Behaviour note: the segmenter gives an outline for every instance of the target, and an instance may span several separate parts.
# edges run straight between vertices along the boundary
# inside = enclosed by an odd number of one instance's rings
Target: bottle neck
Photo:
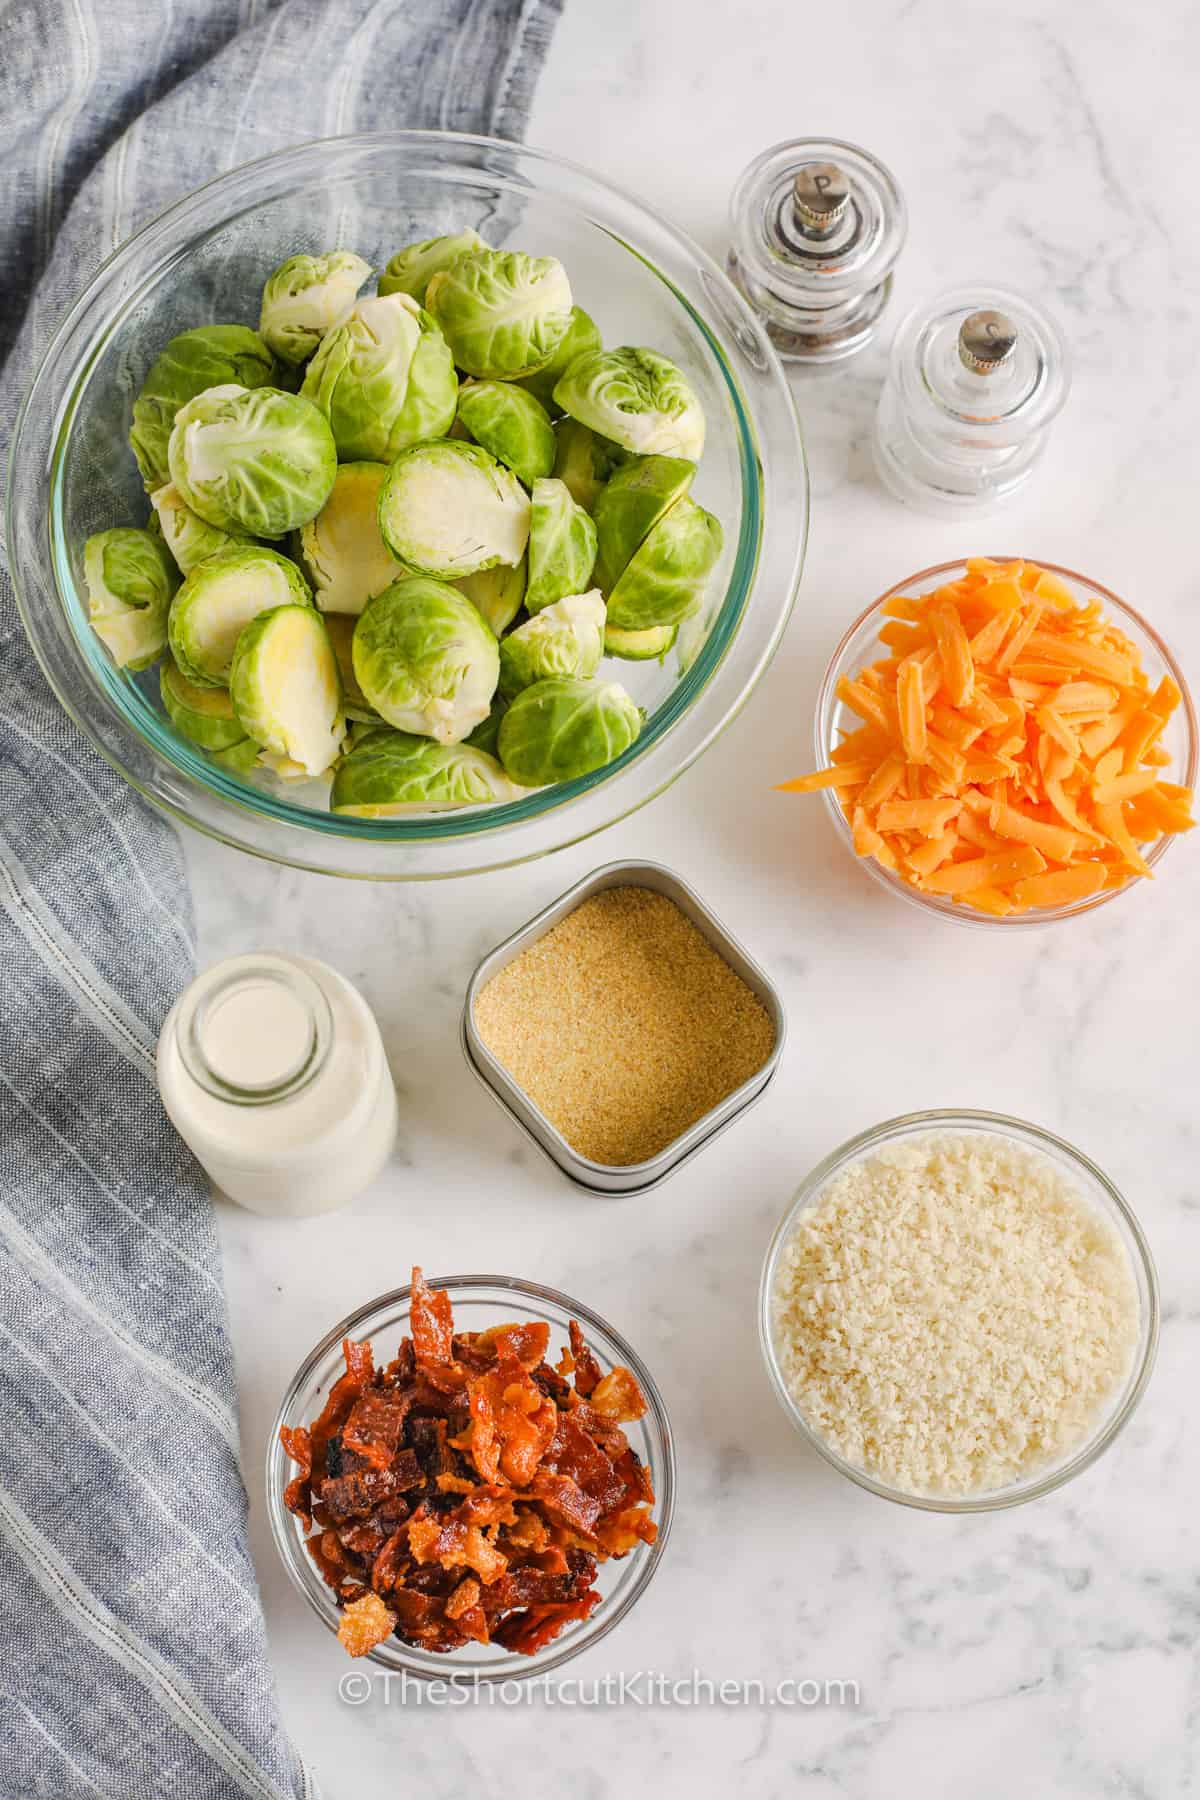
[[[175,1023],[176,1043],[183,1066],[193,1081],[213,1097],[235,1106],[263,1107],[290,1099],[310,1086],[326,1067],[333,1040],[333,1019],[328,999],[318,983],[292,959],[274,954],[252,954],[229,959],[197,978],[183,997]]]

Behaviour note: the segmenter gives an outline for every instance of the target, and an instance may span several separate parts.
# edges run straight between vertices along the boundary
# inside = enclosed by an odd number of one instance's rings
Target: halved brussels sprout
[[[314,517],[329,496],[337,470],[337,452],[326,418],[307,398],[267,387],[249,389],[232,384],[209,388],[179,409],[171,434],[168,453],[171,477],[186,504],[208,522],[230,532],[276,539]]]
[[[626,453],[576,420],[566,415],[555,425],[556,455],[553,475],[565,484],[576,503],[591,514],[601,490]]]
[[[564,596],[586,592],[592,577],[597,547],[597,528],[586,511],[575,503],[564,483],[552,477],[535,482],[532,495],[528,558],[529,574],[524,603],[531,616]]]
[[[545,365],[554,355],[571,325],[572,301],[570,284],[562,264],[553,257],[534,257],[518,252],[502,252],[483,248],[462,257],[429,279],[425,301],[449,342],[457,366],[473,376],[505,379],[530,374]]]
[[[329,801],[332,813],[367,818],[388,818],[413,813],[480,805],[517,798],[520,792],[492,755],[464,743],[442,744],[422,736],[386,729],[373,732],[353,748],[336,773]]]
[[[160,667],[160,693],[164,709],[175,728],[183,737],[209,752],[228,751],[248,741],[246,731],[236,717],[230,695],[226,689],[194,684],[186,677],[169,654]],[[257,761],[258,746],[254,745],[250,763]]]
[[[528,488],[540,477],[550,476],[557,447],[547,411],[534,397],[513,384],[497,381],[469,381],[458,390],[458,418],[472,438],[515,473]]]
[[[246,732],[263,750],[297,764],[311,778],[329,770],[339,754],[345,734],[341,682],[336,658],[322,616],[308,605],[287,604],[260,615],[245,627],[237,642],[230,679],[230,690],[235,713]]]
[[[502,564],[516,566],[524,554],[529,533],[530,500],[516,477],[479,445],[448,441],[418,445],[400,454],[392,466],[380,494],[379,523],[385,543],[399,562],[420,573],[451,581]]]
[[[262,292],[259,334],[274,353],[289,365],[300,365],[312,355],[327,332],[344,319],[354,305],[358,292],[371,272],[371,265],[355,253],[340,250],[322,255],[297,254],[288,258],[268,277]]]
[[[620,684],[553,678],[536,682],[517,695],[505,713],[499,730],[498,755],[506,774],[521,786],[538,787],[576,778],[601,767],[618,757],[639,737],[643,714]]]
[[[410,245],[395,254],[388,262],[378,282],[378,291],[381,296],[398,292],[408,294],[421,305],[425,304],[427,286],[432,276],[452,266],[460,257],[474,250],[487,248],[482,238],[471,228],[460,233],[433,237]]]
[[[484,751],[494,757],[498,755],[498,738],[500,726],[508,703],[497,693],[487,717],[463,741],[466,745]]]
[[[146,530],[132,527],[116,527],[90,536],[84,547],[84,577],[91,625],[119,667],[138,671],[153,663],[166,645],[168,610],[180,578],[162,538]]]
[[[385,723],[363,694],[353,667],[353,637],[357,621],[355,617],[344,613],[328,613],[324,615],[327,632],[337,660],[342,681],[344,708],[347,718],[360,724],[371,724],[385,729]]]
[[[698,463],[704,447],[705,421],[699,401],[680,369],[665,356],[644,347],[626,347],[590,353],[576,358],[554,388],[554,400],[565,411],[600,434],[637,453],[681,456]]]
[[[301,564],[312,585],[317,607],[329,614],[359,614],[374,595],[407,572],[385,546],[378,525],[378,497],[388,472],[387,464],[367,461],[340,464],[330,495],[319,513],[300,528]]]
[[[581,307],[573,306],[568,328],[552,358],[540,369],[529,375],[518,378],[519,385],[530,393],[553,415],[559,411],[553,399],[554,387],[574,359],[582,354],[602,350],[602,335],[592,318]]]
[[[524,599],[527,576],[527,560],[523,558],[514,567],[499,563],[491,568],[457,580],[453,584],[472,602],[496,637],[501,637],[519,613]]]
[[[537,681],[554,676],[587,679],[596,673],[604,647],[605,605],[598,588],[587,593],[568,596],[546,607],[500,642],[500,692],[508,698]]]
[[[389,461],[411,444],[443,436],[455,418],[457,382],[450,350],[433,319],[406,293],[362,299],[345,320],[327,333],[310,363],[301,392],[327,416],[341,460]]]
[[[386,721],[399,729],[449,744],[461,741],[486,717],[500,675],[498,642],[468,599],[448,584],[418,576],[398,581],[373,599],[358,620],[353,639],[353,667],[365,699]]]
[[[188,330],[174,337],[154,361],[134,404],[130,442],[147,489],[152,491],[169,479],[168,445],[176,414],[182,405],[212,387],[231,384],[250,389],[271,385],[275,372],[274,356],[258,334],[243,325],[211,325]]]
[[[683,458],[649,456],[632,460],[615,471],[595,501],[594,516],[598,542],[595,577],[603,593],[610,594],[628,563],[652,530],[675,502],[687,492],[695,472],[695,464]]]
[[[721,551],[723,536],[719,522],[689,498],[681,498],[659,521],[625,568],[608,598],[608,622],[617,628],[638,631],[654,626],[677,625],[700,608],[707,579]]]
[[[649,627],[643,630],[634,631],[606,625],[604,640],[605,655],[632,661],[661,660],[672,648],[678,636],[678,626]]]
[[[210,524],[188,506],[173,483],[166,483],[152,492],[151,502],[161,535],[181,573],[185,575],[201,562],[221,549],[242,540],[237,535]]]
[[[299,569],[281,554],[263,545],[237,544],[218,552],[188,574],[171,607],[168,630],[171,652],[182,673],[197,685],[227,685],[237,642],[244,627],[259,614],[286,604],[309,604],[312,596]]]

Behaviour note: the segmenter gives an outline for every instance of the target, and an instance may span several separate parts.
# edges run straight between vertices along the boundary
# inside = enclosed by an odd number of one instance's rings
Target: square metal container
[[[636,861],[608,864],[583,879],[487,955],[476,969],[467,991],[462,1024],[463,1047],[469,1066],[496,1100],[526,1134],[573,1183],[591,1192],[611,1197],[644,1192],[660,1183],[719,1135],[760,1097],[775,1073],[785,1041],[786,1023],[781,999],[773,984],[681,877],[660,864]],[[484,1044],[474,1024],[474,1005],[477,994],[494,975],[594,893],[627,885],[660,893],[670,898],[766,1007],[775,1029],[775,1044],[765,1066],[649,1161],[621,1166],[598,1164],[578,1155]]]

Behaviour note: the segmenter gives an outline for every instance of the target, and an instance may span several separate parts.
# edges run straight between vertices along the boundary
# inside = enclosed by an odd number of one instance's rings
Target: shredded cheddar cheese
[[[880,642],[888,654],[838,684],[838,698],[862,723],[843,734],[827,769],[781,785],[785,792],[833,791],[847,819],[858,855],[873,858],[914,888],[998,916],[1073,904],[1151,873],[1143,846],[1193,826],[1191,791],[1162,779],[1170,758],[1159,739],[1183,695],[1168,674],[1152,689],[1136,647],[1093,601],[1080,606],[1063,581],[1032,564],[970,559],[964,577],[925,594],[886,601]]]

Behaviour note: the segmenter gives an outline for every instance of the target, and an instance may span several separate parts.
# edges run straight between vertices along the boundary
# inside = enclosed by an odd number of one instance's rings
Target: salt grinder
[[[872,340],[891,291],[893,267],[906,239],[906,214],[903,200],[891,171],[865,150],[836,140],[801,139],[773,146],[748,166],[739,179],[731,200],[731,246],[727,263],[732,279],[762,318],[773,343],[783,360],[822,365],[838,362],[858,352]]]
[[[955,512],[1004,500],[1022,487],[1031,474],[1069,390],[1069,360],[1062,334],[1044,311],[1016,294],[983,285],[952,290],[910,313],[898,327],[876,418],[874,452],[880,478],[898,498],[927,511]]]

